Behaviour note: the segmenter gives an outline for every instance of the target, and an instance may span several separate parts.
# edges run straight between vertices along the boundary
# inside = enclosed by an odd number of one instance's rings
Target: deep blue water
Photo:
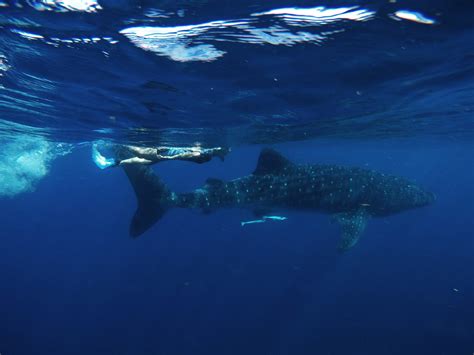
[[[2,291],[0,341],[4,354],[410,354],[469,354],[474,347],[474,269],[471,264],[474,247],[472,235],[474,206],[472,144],[451,143],[440,147],[437,142],[407,143],[396,141],[381,143],[331,141],[283,145],[280,150],[298,162],[322,162],[364,166],[409,177],[437,194],[438,199],[435,205],[386,218],[372,220],[356,248],[342,255],[335,251],[340,229],[326,215],[289,213],[287,221],[240,227],[240,221],[252,219],[251,212],[236,210],[220,211],[206,216],[186,210],[172,210],[149,232],[136,241],[128,238],[128,225],[135,208],[135,199],[123,173],[118,169],[101,172],[88,160],[89,150],[83,149],[57,161],[49,175],[40,183],[36,192],[1,201],[2,219]],[[215,162],[200,166],[189,163],[164,163],[156,169],[167,183],[176,190],[187,190],[202,184],[207,176],[231,178],[248,174],[254,167],[259,147],[236,148],[225,163]]]
[[[474,155],[474,3],[470,0],[446,1],[248,1],[17,0],[0,2],[0,326],[0,355],[108,354],[205,355],[263,354],[402,355],[458,355],[474,353]],[[216,159],[204,165],[172,161],[155,165],[154,170],[174,192],[188,191],[202,186],[207,178],[235,179],[253,172],[261,147],[272,146],[297,163],[321,163],[364,167],[410,179],[437,195],[435,204],[388,217],[371,219],[357,246],[342,255],[336,249],[341,229],[325,214],[288,212],[286,221],[240,226],[240,222],[255,219],[250,211],[235,209],[204,213],[173,208],[151,229],[135,241],[128,236],[130,220],[136,208],[136,199],[122,169],[99,170],[91,161],[91,145],[98,140],[121,143],[229,145],[233,148],[224,163]]]

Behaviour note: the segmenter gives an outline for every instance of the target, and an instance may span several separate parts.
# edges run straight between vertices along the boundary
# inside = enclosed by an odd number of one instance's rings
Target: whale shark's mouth
[[[432,192],[421,189],[420,189],[419,193],[416,196],[414,200],[414,206],[417,207],[422,207],[433,204],[436,200],[436,195]]]
[[[437,198],[436,194],[435,194],[431,192],[427,192],[428,198],[428,203],[426,204],[434,204],[432,203],[436,202]]]

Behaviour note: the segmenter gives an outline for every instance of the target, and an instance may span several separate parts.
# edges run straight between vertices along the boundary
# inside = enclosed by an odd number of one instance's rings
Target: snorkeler
[[[125,158],[116,160],[118,165],[135,164],[143,164],[147,165],[169,160],[178,160],[189,161],[201,164],[210,161],[213,157],[217,157],[223,160],[230,149],[221,147],[205,148],[199,146],[181,147],[164,147],[162,146],[154,148],[134,146],[125,146]],[[123,152],[119,152],[118,156],[122,156]]]
[[[204,148],[198,145],[186,147],[168,147],[164,146],[154,147],[145,147],[125,145],[121,146],[116,146],[114,149],[116,158],[106,158],[100,153],[96,144],[93,147],[93,159],[97,166],[102,169],[115,166],[134,165],[134,164],[143,165],[149,165],[164,161],[173,160],[191,161],[200,164],[210,161],[213,157],[217,157],[223,160],[230,150],[230,148],[222,147]]]

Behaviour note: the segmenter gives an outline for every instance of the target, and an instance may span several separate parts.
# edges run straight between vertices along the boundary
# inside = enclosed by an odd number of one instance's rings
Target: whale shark
[[[369,219],[373,217],[384,217],[408,210],[429,205],[435,201],[435,195],[407,179],[357,167],[347,167],[335,165],[307,164],[295,164],[273,149],[266,148],[261,151],[255,171],[249,175],[226,182],[218,179],[209,178],[203,187],[187,193],[175,193],[165,185],[149,166],[137,165],[123,167],[136,194],[138,206],[130,226],[130,235],[135,238],[144,233],[160,219],[169,208],[187,208],[198,209],[207,213],[223,208],[244,208],[253,210],[256,216],[262,216],[268,212],[309,211],[330,214],[340,224],[342,235],[338,247],[339,251],[346,251],[355,245],[364,231]]]

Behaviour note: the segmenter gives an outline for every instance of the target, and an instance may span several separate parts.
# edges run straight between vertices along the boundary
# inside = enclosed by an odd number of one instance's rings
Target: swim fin
[[[95,143],[92,147],[92,158],[95,164],[101,169],[105,169],[109,167],[118,165],[117,161],[115,159],[111,158],[107,158],[100,153],[98,149],[96,144]]]

